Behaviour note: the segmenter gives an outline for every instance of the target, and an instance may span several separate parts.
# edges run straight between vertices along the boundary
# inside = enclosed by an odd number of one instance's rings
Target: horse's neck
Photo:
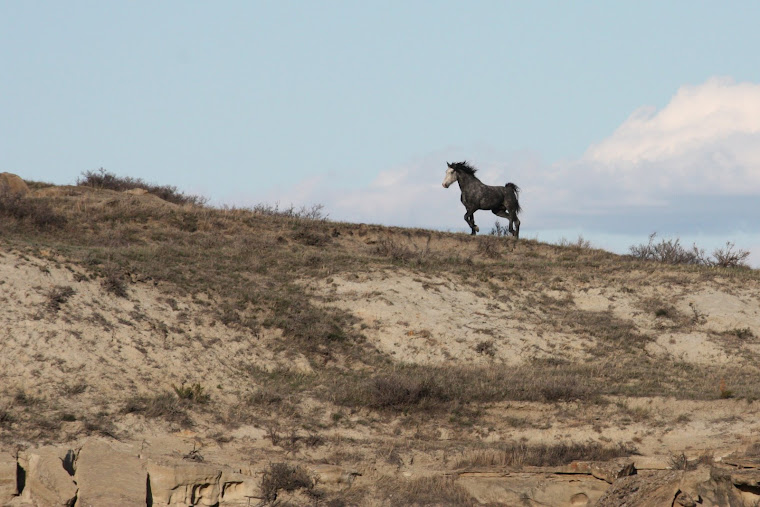
[[[458,181],[461,189],[464,193],[467,190],[476,188],[485,185],[473,175],[463,173],[458,174]]]

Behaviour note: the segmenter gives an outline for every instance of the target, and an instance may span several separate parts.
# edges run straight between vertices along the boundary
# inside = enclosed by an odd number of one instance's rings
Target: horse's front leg
[[[479,227],[475,224],[474,219],[474,210],[472,211],[468,210],[466,214],[464,216],[465,221],[467,222],[471,229],[471,235],[475,235],[479,231]]]

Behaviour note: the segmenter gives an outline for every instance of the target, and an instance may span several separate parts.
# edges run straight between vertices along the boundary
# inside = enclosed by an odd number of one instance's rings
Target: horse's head
[[[452,184],[458,179],[457,174],[454,168],[453,164],[447,162],[448,167],[442,185],[444,188],[448,188]]]

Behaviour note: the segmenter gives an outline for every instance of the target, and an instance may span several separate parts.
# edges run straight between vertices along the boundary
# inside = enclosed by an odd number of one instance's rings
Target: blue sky
[[[250,205],[261,201],[301,205],[322,203],[334,219],[465,230],[457,188],[440,188],[446,161],[470,159],[486,183],[513,181],[522,187],[523,235],[551,241],[582,234],[598,246],[622,251],[656,231],[710,248],[730,240],[753,252],[753,264],[760,265],[760,116],[760,3],[754,2],[380,2],[0,1],[0,169],[31,179],[71,184],[82,171],[100,168],[205,195],[217,204]],[[493,225],[492,216],[480,211],[475,217],[484,230]]]

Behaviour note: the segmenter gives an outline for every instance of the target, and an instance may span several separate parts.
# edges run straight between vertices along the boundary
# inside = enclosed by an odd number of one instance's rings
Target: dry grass
[[[313,492],[314,482],[305,469],[299,466],[294,466],[284,463],[273,463],[263,472],[261,483],[261,491],[266,502],[273,505],[281,491],[292,492],[299,490],[304,490],[308,493]]]
[[[52,313],[57,313],[68,300],[69,298],[75,294],[75,290],[69,286],[56,286],[51,289],[47,295],[46,308]]]
[[[187,411],[188,403],[174,394],[168,392],[152,396],[135,396],[127,399],[123,407],[123,413],[128,414],[139,414],[149,419],[162,419],[168,422],[176,423],[184,427],[188,427],[192,426],[192,422]]]
[[[620,457],[625,457],[637,454],[636,448],[625,445],[606,446],[596,442],[590,443],[561,443],[549,445],[503,444],[498,444],[491,448],[474,452],[459,459],[454,468],[491,467],[556,466],[566,465],[574,461],[606,461]]]
[[[49,202],[43,199],[28,197],[22,197],[21,195],[8,192],[0,192],[0,215],[3,219],[3,228],[22,232],[29,229],[40,231],[45,231],[65,228],[66,223],[65,217],[52,208]]]
[[[132,281],[155,285],[169,297],[186,296],[209,301],[206,317],[254,344],[265,329],[278,330],[277,338],[266,345],[278,359],[306,356],[314,372],[308,375],[256,369],[242,357],[239,365],[231,365],[231,389],[239,393],[241,417],[263,419],[290,416],[304,400],[316,401],[332,413],[364,409],[381,414],[428,413],[445,421],[453,409],[471,408],[476,415],[481,407],[493,402],[514,401],[605,403],[605,396],[670,396],[681,399],[718,399],[728,390],[737,398],[760,399],[760,379],[755,368],[730,365],[699,367],[665,359],[653,359],[642,351],[651,339],[633,324],[606,311],[594,312],[577,309],[571,299],[544,297],[536,288],[550,288],[568,292],[590,286],[591,279],[628,288],[631,279],[699,286],[716,278],[730,282],[760,279],[757,271],[646,263],[589,248],[582,240],[561,247],[532,241],[342,223],[327,221],[320,207],[282,210],[269,206],[215,209],[188,202],[182,207],[91,187],[101,184],[88,176],[84,186],[61,188],[45,197],[26,201],[0,200],[0,228],[6,247],[29,253],[45,250],[88,271],[111,294],[130,298]],[[582,363],[552,359],[533,359],[518,367],[445,365],[411,366],[377,350],[363,337],[361,324],[352,313],[323,305],[312,287],[328,283],[333,276],[397,269],[417,275],[445,277],[478,290],[488,286],[488,295],[506,301],[516,294],[536,294],[523,309],[525,318],[541,329],[577,336],[588,342],[588,359]],[[116,400],[117,409],[184,425],[190,424],[188,403],[173,393]],[[17,403],[3,408],[0,425],[17,433],[27,416]],[[676,324],[672,306],[646,303],[654,317]],[[48,293],[49,309],[60,311],[70,294]],[[498,343],[491,340],[476,345],[478,352],[490,358]],[[739,339],[753,338],[744,330],[731,332]]]
[[[726,268],[747,267],[746,260],[751,252],[735,248],[735,243],[729,242],[722,248],[716,248],[711,256],[707,256],[704,250],[694,245],[690,248],[686,248],[681,245],[679,238],[671,239],[662,239],[658,242],[655,242],[656,233],[652,233],[647,244],[634,245],[630,247],[630,254],[638,259],[671,264],[699,265]]]
[[[101,168],[96,171],[85,171],[77,181],[77,185],[109,190],[122,191],[138,188],[143,189],[169,202],[182,205],[186,204],[195,205],[202,205],[206,203],[207,199],[201,196],[187,195],[181,192],[174,186],[165,185],[163,186],[147,183],[141,179],[129,177],[119,177]]]
[[[387,477],[379,481],[378,487],[383,498],[392,505],[423,506],[440,506],[444,505],[471,506],[479,504],[463,487],[455,483],[452,478],[433,476],[435,477],[426,477],[410,480],[403,480]]]

